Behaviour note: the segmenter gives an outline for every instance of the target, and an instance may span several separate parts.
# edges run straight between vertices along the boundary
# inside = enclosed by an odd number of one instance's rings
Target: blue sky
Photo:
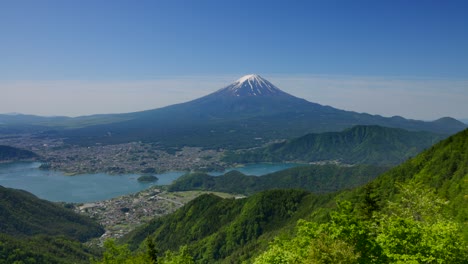
[[[281,89],[312,101],[345,109],[388,116],[397,115],[421,119],[433,119],[443,116],[468,117],[468,92],[468,1],[252,1],[116,1],[112,0],[90,1],[42,1],[0,0],[0,96],[0,112],[20,112],[45,115],[72,115],[136,111],[194,99],[227,85],[244,74],[257,73],[275,82]],[[388,102],[389,97],[400,102]]]

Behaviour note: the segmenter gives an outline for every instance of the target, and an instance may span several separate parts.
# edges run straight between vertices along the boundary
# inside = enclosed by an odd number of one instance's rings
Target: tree
[[[105,249],[102,260],[93,262],[95,264],[149,264],[154,263],[148,254],[139,252],[134,254],[129,250],[128,245],[120,245],[116,244],[115,240],[111,239],[105,240],[104,247]]]
[[[446,217],[444,213],[444,209],[448,202],[436,196],[434,190],[426,187],[420,183],[415,181],[411,181],[405,184],[399,184],[397,188],[401,191],[397,202],[389,202],[385,212],[375,215],[380,224],[377,228],[377,232],[376,240],[383,250],[383,254],[393,263],[463,263],[468,256],[466,243],[461,236],[461,228],[459,224]]]
[[[187,246],[182,246],[177,253],[171,252],[173,251],[168,251],[166,252],[164,257],[158,260],[158,263],[163,264],[193,264],[195,263],[192,257],[191,256],[188,252]]]
[[[330,214],[332,220],[328,223],[320,224],[302,220],[298,222],[296,235],[291,239],[277,239],[271,244],[269,249],[258,257],[255,262],[259,264],[266,263],[465,263],[468,258],[466,241],[461,236],[461,226],[444,215],[444,209],[448,202],[437,197],[434,191],[420,183],[413,181],[403,184],[399,184],[398,188],[400,192],[395,202],[388,202],[387,206],[380,211],[374,211],[372,217],[360,217],[352,204],[347,201],[337,201],[338,209]]]
[[[157,250],[153,240],[147,237],[146,242],[146,251],[131,252],[126,244],[122,245],[115,244],[115,240],[110,239],[105,241],[104,246],[105,249],[102,260],[93,262],[95,264],[194,264],[193,258],[189,254],[186,246],[181,247],[178,252],[167,251],[163,257],[157,257]]]

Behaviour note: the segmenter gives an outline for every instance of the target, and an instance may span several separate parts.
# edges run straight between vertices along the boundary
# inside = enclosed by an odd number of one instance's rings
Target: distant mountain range
[[[158,143],[163,146],[175,147],[186,146],[197,146],[215,148],[241,148],[261,145],[272,140],[297,137],[310,133],[338,131],[357,125],[376,125],[400,128],[415,131],[427,131],[449,135],[465,129],[467,125],[452,118],[446,117],[430,122],[411,120],[396,116],[388,118],[380,116],[341,110],[311,102],[285,93],[268,81],[257,75],[247,75],[228,86],[206,96],[185,103],[177,104],[157,109],[125,114],[99,115],[73,118],[0,115],[0,132],[8,132],[25,130],[32,131],[42,130],[49,134],[54,133],[59,136],[67,138],[69,143],[86,145],[95,143],[110,144],[134,141],[142,141]]]
[[[376,126],[356,126],[340,132],[328,132],[318,134],[314,133],[279,143],[271,144],[265,147],[244,151],[230,152],[226,153],[224,160],[233,163],[283,162],[287,161],[306,162],[335,161],[346,164],[396,165],[418,154],[423,150],[431,146],[445,137],[440,135],[428,132],[412,132],[397,128],[391,128]]]

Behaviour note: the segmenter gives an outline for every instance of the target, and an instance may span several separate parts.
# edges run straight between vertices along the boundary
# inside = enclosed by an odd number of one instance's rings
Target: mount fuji
[[[203,97],[180,105],[167,107],[170,109],[177,109],[192,110],[195,115],[199,115],[205,118],[215,118],[215,119],[232,117],[232,118],[260,116],[270,116],[279,113],[285,113],[287,112],[296,113],[304,111],[318,110],[321,108],[331,110],[332,108],[319,105],[291,95],[283,91],[259,75],[251,74],[242,77],[230,85]]]
[[[95,116],[92,123],[98,125],[90,125],[76,129],[57,129],[53,132],[62,137],[68,138],[68,143],[85,145],[98,143],[109,144],[137,141],[151,142],[167,147],[196,146],[214,148],[243,148],[257,146],[275,140],[297,137],[310,133],[338,131],[357,125],[376,125],[399,128],[414,131],[426,131],[448,135],[466,129],[466,125],[452,118],[446,117],[430,122],[406,119],[402,117],[386,117],[337,109],[329,106],[325,106],[296,97],[283,91],[259,75],[251,74],[242,77],[233,83],[206,96],[187,102],[156,109],[139,112],[113,115]],[[74,118],[75,123],[81,118]],[[101,118],[103,123],[97,124]]]

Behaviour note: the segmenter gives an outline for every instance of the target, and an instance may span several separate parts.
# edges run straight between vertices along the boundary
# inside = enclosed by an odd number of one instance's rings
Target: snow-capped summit
[[[251,80],[258,79],[262,79],[259,75],[255,74],[251,74],[243,76],[236,81],[236,82],[240,82],[241,83],[250,79]]]
[[[246,75],[240,78],[235,82],[228,86],[222,89],[218,90],[218,94],[228,95],[233,96],[239,97],[246,96],[275,96],[287,94],[285,93],[268,81],[260,76],[255,74],[249,74],[251,75]]]

